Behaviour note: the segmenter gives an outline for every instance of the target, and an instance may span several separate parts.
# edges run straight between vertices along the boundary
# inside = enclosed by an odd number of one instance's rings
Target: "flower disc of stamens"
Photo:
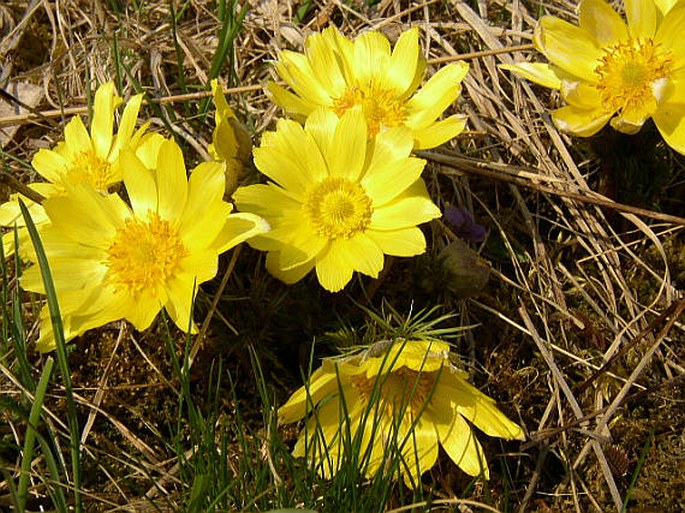
[[[329,177],[312,187],[307,193],[303,206],[303,210],[314,226],[318,235],[327,239],[348,238],[365,229],[370,222],[372,211],[372,201],[359,184],[348,179],[336,177]]]
[[[373,137],[384,127],[400,126],[407,118],[405,103],[400,101],[394,91],[383,89],[374,82],[370,81],[366,84],[359,84],[348,87],[342,95],[334,101],[333,108],[337,115],[341,116],[345,111],[357,105],[361,105],[367,122],[369,137]]]
[[[397,414],[406,409],[415,414],[420,412],[425,408],[427,400],[431,397],[438,375],[438,371],[430,372],[418,372],[403,366],[392,370],[386,375],[380,375],[369,378],[364,374],[350,376],[351,383],[364,401],[371,401],[374,394],[378,394],[382,408],[394,409]],[[392,410],[388,410],[386,414],[392,414]]]
[[[654,99],[659,100],[658,96],[661,83],[670,78],[672,67],[672,57],[667,53],[661,52],[651,39],[632,39],[627,42],[619,43],[608,48],[595,70],[599,78],[596,88],[600,91],[606,110],[616,111],[643,107]]]
[[[168,221],[161,219],[157,213],[150,213],[147,222],[136,219],[129,219],[122,228],[118,229],[113,241],[107,250],[108,257],[105,263],[109,269],[107,281],[117,287],[126,288],[130,294],[136,296],[148,292],[154,294],[158,286],[165,284],[175,271],[186,252],[184,245]]]
[[[102,192],[107,191],[109,184],[115,181],[112,175],[112,167],[110,162],[99,157],[91,151],[83,151],[74,157],[65,175],[74,183],[84,183],[90,185],[95,189]]]

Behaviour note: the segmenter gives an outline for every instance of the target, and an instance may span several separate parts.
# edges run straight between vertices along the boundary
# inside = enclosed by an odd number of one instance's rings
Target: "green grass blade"
[[[38,262],[46,292],[48,307],[50,314],[56,346],[57,360],[65,390],[67,405],[67,412],[70,435],[70,446],[72,470],[72,477],[74,489],[75,512],[79,513],[83,511],[81,494],[80,433],[73,394],[62,321],[55,288],[46,254],[36,227],[26,206],[23,201],[19,199],[20,208],[37,255]]]
[[[171,24],[171,30],[172,40],[174,45],[177,62],[177,67],[178,73],[177,73],[180,89],[185,95],[188,91],[185,74],[183,53],[178,40],[177,27],[177,22],[178,18],[175,10],[173,1],[169,1],[169,5]]]
[[[654,440],[654,429],[652,429],[643,447],[634,472],[631,479],[624,501],[621,511],[623,513],[627,511],[628,505],[631,495],[641,471],[646,461],[648,453]]]
[[[52,357],[48,357],[46,361],[34,395],[34,400],[30,410],[29,421],[26,431],[22,458],[21,463],[21,470],[18,488],[18,499],[17,510],[22,513],[25,509],[28,491],[30,473],[36,437],[36,427],[39,421],[46,392],[52,372],[54,361]]]
[[[237,15],[234,15],[237,2],[232,0],[229,6],[224,8],[223,24],[221,30],[219,38],[219,45],[216,52],[213,57],[211,67],[208,76],[208,86],[211,81],[219,76],[222,67],[228,58],[231,71],[233,75],[233,57],[232,52],[234,45],[234,41],[238,34],[249,9],[249,5],[246,1],[241,8]],[[230,79],[235,78],[231,76]]]

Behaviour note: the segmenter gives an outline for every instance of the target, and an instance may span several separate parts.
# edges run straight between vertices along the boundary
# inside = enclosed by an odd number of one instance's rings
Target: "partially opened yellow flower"
[[[253,150],[256,167],[274,182],[240,187],[233,196],[239,210],[255,213],[265,218],[272,227],[271,231],[250,240],[250,246],[267,251],[267,270],[286,283],[296,283],[314,268],[321,286],[331,291],[339,291],[351,280],[354,270],[376,278],[384,266],[384,255],[412,256],[425,252],[425,237],[416,225],[441,216],[440,211],[429,198],[425,185],[420,177],[425,161],[410,156],[413,144],[411,132],[401,126],[381,132],[374,139],[368,139],[365,119],[360,108],[349,109],[340,119],[330,111],[321,108],[307,118],[304,127],[292,120],[278,120],[277,131],[264,133],[260,148]]]
[[[127,102],[120,120],[117,133],[113,132],[115,111],[122,101],[117,95],[113,82],[107,82],[96,90],[90,133],[86,128],[80,116],[73,117],[66,126],[64,132],[65,140],[57,144],[55,149],[40,149],[32,159],[32,166],[47,182],[32,183],[27,186],[44,197],[50,197],[64,193],[64,182],[85,183],[102,192],[123,179],[118,159],[123,148],[128,147],[135,149],[141,148],[141,154],[154,153],[160,144],[161,135],[145,134],[148,122],[136,131],[136,123],[143,95],[136,95]],[[44,223],[47,217],[41,206],[22,195],[14,194],[9,201],[0,206],[0,226],[10,227],[19,225],[19,238],[22,247],[30,248],[30,240],[26,231],[17,199],[21,198],[28,207],[36,224]],[[3,236],[5,255],[14,252],[14,233]]]
[[[67,340],[95,327],[120,319],[128,319],[139,331],[148,328],[162,307],[181,330],[195,329],[189,316],[197,285],[214,277],[217,271],[218,255],[253,235],[269,229],[266,223],[256,215],[241,213],[231,214],[232,206],[223,200],[225,181],[222,167],[214,162],[199,164],[188,180],[181,150],[174,141],[165,141],[159,149],[155,168],[151,169],[129,148],[121,153],[121,167],[130,206],[117,194],[103,194],[87,183],[64,184],[65,194],[45,199],[44,206],[49,222],[38,227],[52,273]],[[46,306],[41,313],[42,323],[38,349],[46,352],[55,348],[49,312]],[[25,271],[21,284],[27,290],[44,293],[44,287],[37,265]]]
[[[213,132],[212,142],[208,149],[213,159],[224,167],[226,176],[226,191],[229,196],[233,193],[243,172],[244,163],[248,161],[251,155],[252,145],[250,136],[246,128],[238,119],[233,110],[228,104],[218,80],[214,79],[211,84],[215,106],[215,128]]]
[[[425,74],[426,62],[421,56],[418,39],[418,29],[414,28],[402,33],[392,52],[387,38],[377,31],[365,32],[352,41],[346,38],[333,26],[311,35],[305,41],[305,54],[285,50],[281,52],[275,66],[279,75],[294,92],[289,91],[276,83],[270,83],[269,88],[273,101],[286,110],[288,114],[302,121],[318,107],[325,107],[341,115],[354,106],[361,105],[368,124],[368,135],[372,136],[389,127],[404,126],[412,130],[415,149],[434,148],[463,132],[466,120],[464,116],[452,115],[440,121],[435,121],[460,95],[462,81],[468,71],[468,64],[461,62],[447,65],[436,73],[418,90]]]
[[[467,474],[489,478],[488,466],[480,444],[474,434],[472,424],[488,435],[511,439],[523,439],[523,430],[496,408],[494,401],[480,392],[466,381],[466,374],[450,361],[449,345],[441,341],[399,340],[378,342],[363,352],[350,356],[325,359],[321,367],[312,374],[307,387],[302,387],[278,410],[279,422],[290,423],[306,417],[306,426],[301,433],[293,451],[294,456],[305,457],[325,477],[329,478],[339,470],[342,461],[356,461],[347,451],[356,450],[365,476],[371,477],[399,456],[401,462],[399,470],[408,486],[420,485],[420,476],[436,463],[440,444],[451,459]]]
[[[579,6],[579,26],[551,16],[541,17],[535,30],[535,46],[551,63],[524,63],[505,67],[547,87],[559,89],[567,105],[552,112],[553,120],[560,129],[579,136],[592,136],[609,122],[615,129],[628,134],[636,133],[651,116],[667,143],[677,151],[685,154],[685,40],[681,34],[685,23],[685,3],[662,0],[625,0],[627,24],[605,0],[583,0]]]

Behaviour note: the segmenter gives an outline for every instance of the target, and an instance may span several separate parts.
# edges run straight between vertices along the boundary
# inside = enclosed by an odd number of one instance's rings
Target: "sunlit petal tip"
[[[645,118],[638,120],[631,120],[620,115],[615,117],[610,120],[610,125],[616,130],[624,134],[633,135],[639,132],[643,125],[647,118]]]
[[[548,63],[528,62],[521,62],[512,64],[502,64],[498,66],[502,69],[511,71],[524,78],[544,87],[552,89],[560,89],[562,85],[561,80]]]
[[[602,107],[593,110],[579,109],[573,106],[569,105],[556,110],[552,114],[552,118],[555,125],[562,131],[581,137],[590,137],[600,131],[607,123],[614,113],[606,113]]]
[[[604,0],[584,0],[580,3],[579,10],[579,26],[593,36],[596,42],[600,45],[610,45],[626,39],[629,35],[626,24],[612,6]]]
[[[595,71],[599,58],[602,53],[602,48],[598,46],[595,38],[583,29],[564,20],[551,16],[543,16],[535,27],[534,36],[534,41],[537,49],[547,57],[551,63],[557,66],[566,72],[591,82],[595,82],[597,78]]]
[[[453,115],[436,122],[423,129],[414,131],[414,148],[418,150],[425,149],[431,149],[439,146],[458,136],[466,129],[467,117],[462,115]]]

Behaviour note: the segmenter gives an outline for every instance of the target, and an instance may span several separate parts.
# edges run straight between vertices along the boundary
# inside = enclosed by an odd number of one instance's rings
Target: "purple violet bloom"
[[[467,242],[480,243],[485,239],[486,231],[485,226],[475,223],[470,212],[462,207],[455,207],[450,205],[446,209],[443,217],[453,228],[454,233],[459,237]]]

